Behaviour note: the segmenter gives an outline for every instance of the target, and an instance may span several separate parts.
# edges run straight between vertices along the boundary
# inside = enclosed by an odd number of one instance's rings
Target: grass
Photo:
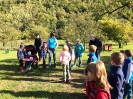
[[[83,66],[84,67],[80,68],[77,67],[72,70],[72,82],[69,84],[63,84],[59,83],[60,78],[62,78],[62,69],[58,59],[59,59],[59,54],[61,51],[61,49],[57,49],[57,68],[50,67],[49,69],[43,69],[42,66],[42,61],[39,65],[39,68],[34,70],[33,72],[23,73],[21,73],[18,69],[18,61],[16,55],[16,51],[10,51],[9,54],[5,54],[5,51],[0,51],[0,86],[0,99],[84,99],[85,95],[84,86],[85,86],[84,82],[84,78],[83,71],[88,57],[87,56],[87,51],[84,52],[83,57]],[[101,60],[105,63],[107,71],[109,70],[109,60],[111,53],[117,51],[122,50],[117,48],[119,47],[117,46],[113,46],[113,51],[111,52],[103,51],[101,53]],[[126,45],[123,49],[133,49],[133,44]]]

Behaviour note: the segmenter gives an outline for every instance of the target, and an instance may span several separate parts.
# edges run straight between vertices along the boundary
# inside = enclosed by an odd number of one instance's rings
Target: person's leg
[[[49,66],[51,66],[52,61],[51,56],[52,58],[52,51],[53,50],[49,49],[50,50],[49,55]]]
[[[21,58],[19,61],[19,67],[20,71],[23,71],[24,69],[23,64],[23,60]]]
[[[39,61],[41,61],[41,49],[38,49],[38,51]]]
[[[63,79],[65,83],[66,81],[66,65],[64,64],[62,65],[63,71]]]
[[[129,87],[129,84],[125,84],[124,88],[124,92],[123,99],[127,99]]]
[[[54,63],[54,67],[56,67],[56,49],[53,49],[53,55]]]
[[[129,84],[129,88],[128,92],[127,99],[132,99],[132,81],[130,81]]]
[[[83,66],[82,65],[82,56],[79,56],[79,67]]]
[[[47,59],[43,58],[43,68],[46,68],[46,60]]]
[[[76,67],[76,64],[78,56],[76,55],[75,54],[74,66],[72,67]]]
[[[66,65],[67,77],[68,80],[72,79],[71,78],[70,73],[69,69],[70,71],[69,67],[69,63],[68,65]]]
[[[71,66],[71,61],[73,60],[70,60],[69,63],[69,70],[71,76],[72,67]]]

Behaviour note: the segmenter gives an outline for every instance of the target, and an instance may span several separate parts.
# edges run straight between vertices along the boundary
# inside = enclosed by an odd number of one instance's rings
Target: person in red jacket
[[[105,66],[103,62],[101,61],[97,61],[99,62],[92,62],[87,65],[88,76],[87,76],[88,78],[86,80],[86,91],[87,99],[111,99],[111,97],[109,89],[113,89],[112,88],[109,84],[107,79],[107,75]]]

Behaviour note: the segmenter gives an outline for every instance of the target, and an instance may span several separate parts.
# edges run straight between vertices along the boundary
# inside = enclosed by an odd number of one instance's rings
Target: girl
[[[20,45],[20,47],[17,52],[17,56],[19,61],[19,68],[22,73],[24,70],[23,62],[26,54],[26,52],[24,48],[25,48],[25,46],[22,42]]]
[[[62,83],[70,82],[69,81],[71,77],[70,76],[69,66],[69,62],[71,59],[70,53],[68,51],[68,47],[69,46],[65,45],[63,46],[63,50],[60,55],[60,61],[62,65],[63,71],[63,79]],[[67,71],[67,75],[66,74]],[[65,77],[67,76],[67,78]]]
[[[86,92],[88,99],[111,99],[110,93],[109,89],[111,89],[111,87],[108,82],[107,79],[107,75],[104,63],[101,61],[97,61],[99,62],[93,62],[89,63],[87,67],[88,73],[88,80],[86,82]]]
[[[49,52],[47,47],[47,43],[45,42],[44,41],[43,48],[41,50],[41,58],[43,58],[43,68],[49,68],[47,67],[46,66],[46,62],[47,52]]]

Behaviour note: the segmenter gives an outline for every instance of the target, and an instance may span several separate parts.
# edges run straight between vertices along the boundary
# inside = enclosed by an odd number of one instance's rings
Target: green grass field
[[[18,70],[18,61],[16,55],[16,51],[10,51],[10,53],[9,54],[5,54],[5,51],[1,50],[0,53],[0,99],[84,99],[85,95],[84,82],[84,78],[83,71],[88,57],[87,56],[88,53],[87,50],[84,52],[83,57],[83,64],[82,68],[77,67],[72,70],[72,82],[69,84],[63,84],[59,83],[59,81],[62,77],[62,69],[58,59],[59,59],[59,54],[61,51],[61,49],[57,49],[57,68],[50,67],[49,69],[43,69],[42,66],[42,62],[40,62],[39,67],[38,69],[34,69],[34,72],[22,73]],[[102,51],[101,54],[101,59],[105,64],[108,72],[109,68],[109,64],[110,66],[109,60],[111,53],[117,51],[122,50],[117,48],[119,47],[117,46],[113,46],[113,50],[112,52]],[[130,45],[124,46],[123,50],[124,49],[133,49],[133,44],[128,44]]]

